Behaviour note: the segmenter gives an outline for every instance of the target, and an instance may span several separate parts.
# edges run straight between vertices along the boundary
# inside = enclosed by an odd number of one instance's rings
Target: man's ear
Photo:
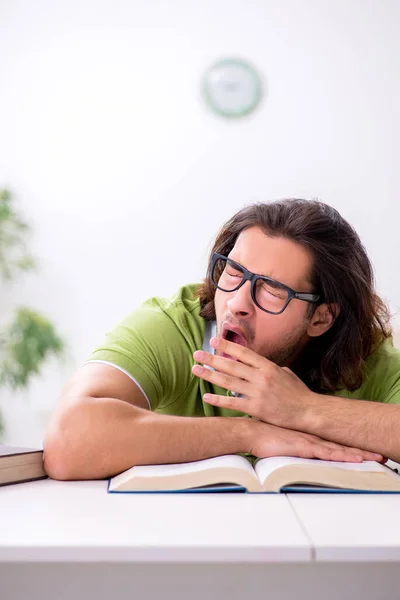
[[[340,307],[336,304],[327,304],[325,303],[318,306],[317,307],[310,320],[309,325],[307,330],[307,334],[311,337],[316,337],[321,335],[330,329],[340,312]]]

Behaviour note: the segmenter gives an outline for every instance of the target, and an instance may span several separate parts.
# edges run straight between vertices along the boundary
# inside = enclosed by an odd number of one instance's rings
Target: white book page
[[[233,468],[247,471],[254,476],[254,469],[248,460],[242,456],[234,455],[226,455],[187,463],[181,463],[158,465],[147,465],[135,466],[130,469],[121,475],[129,475],[130,478],[139,477],[144,478],[162,477],[177,476],[200,471],[211,470],[215,468]]]
[[[335,467],[344,470],[379,472],[391,472],[383,465],[373,461],[365,461],[361,463],[338,462],[332,461],[327,461],[316,459],[309,459],[294,457],[271,457],[259,460],[254,464],[254,469],[262,485],[267,477],[277,468],[289,465],[314,465],[319,467],[331,468]]]

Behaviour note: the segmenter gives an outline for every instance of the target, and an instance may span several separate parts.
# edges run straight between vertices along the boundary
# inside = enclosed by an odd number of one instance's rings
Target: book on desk
[[[400,493],[400,476],[392,469],[378,462],[366,461],[359,463],[338,462],[290,457],[272,457],[256,460],[253,466],[245,457],[238,455],[227,455],[186,463],[135,466],[109,479],[108,486],[108,493],[131,493],[190,492],[194,493],[215,492],[283,493],[294,492],[391,493]]]
[[[10,446],[0,444],[0,486],[16,483],[20,483],[40,479],[47,478],[44,468],[43,459],[43,450]]]

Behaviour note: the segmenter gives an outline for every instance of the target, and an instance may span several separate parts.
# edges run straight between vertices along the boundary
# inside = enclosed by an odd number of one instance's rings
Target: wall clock
[[[242,59],[230,58],[220,60],[215,63],[206,71],[203,82],[203,93],[207,103],[212,109],[216,113],[225,117],[242,117],[248,114],[254,110],[260,102],[263,94],[263,88],[261,79],[255,68],[248,62]]]

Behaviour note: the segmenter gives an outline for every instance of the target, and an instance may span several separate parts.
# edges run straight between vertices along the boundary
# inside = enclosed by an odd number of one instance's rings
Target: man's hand
[[[195,365],[192,370],[195,375],[218,386],[243,395],[243,398],[208,394],[204,395],[204,400],[210,404],[243,412],[266,422],[291,429],[302,430],[302,425],[307,414],[308,407],[312,405],[315,395],[290,369],[281,367],[247,348],[221,338],[213,338],[210,342],[213,347],[237,360],[233,360],[201,351],[196,351],[193,356],[195,360],[214,369],[210,370],[199,365]]]
[[[314,458],[333,461],[356,462],[361,462],[367,460],[382,462],[384,459],[381,454],[371,452],[345,446],[331,442],[310,434],[299,432],[278,427],[259,421],[253,420],[249,420],[249,425],[251,441],[249,451],[252,455],[262,458],[274,456],[292,456],[306,458]]]

